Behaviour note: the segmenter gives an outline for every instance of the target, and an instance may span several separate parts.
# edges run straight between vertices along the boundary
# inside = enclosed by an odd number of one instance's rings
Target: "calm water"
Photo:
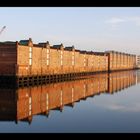
[[[114,132],[140,132],[140,70],[135,71],[116,72],[109,74],[100,74],[93,76],[80,80],[44,85],[36,87],[22,88],[17,90],[11,89],[0,89],[0,132],[25,132],[30,133],[37,132],[41,133],[54,132]]]

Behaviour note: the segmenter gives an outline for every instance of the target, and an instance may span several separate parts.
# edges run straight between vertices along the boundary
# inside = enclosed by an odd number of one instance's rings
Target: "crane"
[[[0,31],[0,35],[6,27],[7,26],[3,26],[3,27]]]

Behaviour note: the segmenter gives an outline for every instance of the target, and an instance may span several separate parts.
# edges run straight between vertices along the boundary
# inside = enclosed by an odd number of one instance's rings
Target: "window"
[[[49,60],[47,58],[47,65],[49,65]]]
[[[49,53],[49,49],[47,49],[47,55]]]
[[[29,48],[29,52],[32,52],[32,48],[30,46]]]
[[[32,47],[29,47],[29,65],[32,65]]]
[[[86,62],[85,55],[84,56],[84,66],[86,66]]]
[[[49,65],[49,61],[50,55],[49,57],[50,53],[49,55],[49,49],[47,49],[47,65]]]
[[[61,59],[61,67],[63,65],[63,61]]]
[[[32,53],[29,53],[29,58],[32,58]]]
[[[75,59],[74,56],[74,52],[72,52],[72,65],[74,65],[75,61],[74,63]]]
[[[60,54],[60,61],[62,67],[63,64],[63,51],[61,51]]]
[[[29,59],[29,65],[32,65],[32,59]]]

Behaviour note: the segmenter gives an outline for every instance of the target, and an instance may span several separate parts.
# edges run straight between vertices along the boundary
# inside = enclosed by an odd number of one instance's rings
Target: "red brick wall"
[[[17,50],[16,44],[14,45],[10,45],[6,44],[8,45],[4,44],[0,44],[0,67],[1,65],[0,71],[0,75],[14,75],[16,70],[16,66],[15,68],[17,62],[15,61],[17,61],[17,57],[16,48]]]

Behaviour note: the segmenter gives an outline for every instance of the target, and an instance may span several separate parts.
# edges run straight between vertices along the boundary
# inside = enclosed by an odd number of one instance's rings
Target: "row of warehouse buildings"
[[[0,120],[4,120],[21,121],[27,121],[31,122],[33,118],[33,116],[38,114],[43,115],[48,115],[51,110],[58,110],[63,111],[64,106],[69,106],[74,107],[75,103],[80,101],[81,100],[85,100],[89,97],[91,97],[102,94],[115,94],[121,90],[122,90],[139,83],[140,81],[140,74],[135,71],[131,70],[133,71],[124,71],[109,73],[105,73],[93,75],[93,77],[92,78],[76,80],[67,82],[55,83],[44,85],[30,87],[18,88],[20,89],[9,88],[3,89],[5,88],[0,89]]]
[[[48,41],[44,43],[33,44],[31,37],[29,40],[22,40],[18,42],[11,42],[9,41],[0,43],[0,75],[28,76],[37,75],[44,75],[65,74],[71,73],[96,72],[107,71],[124,70],[135,69],[136,67],[136,57],[135,55],[118,52],[112,51],[100,52],[84,51],[75,49],[74,46],[68,47],[64,47],[63,44],[51,46]]]

